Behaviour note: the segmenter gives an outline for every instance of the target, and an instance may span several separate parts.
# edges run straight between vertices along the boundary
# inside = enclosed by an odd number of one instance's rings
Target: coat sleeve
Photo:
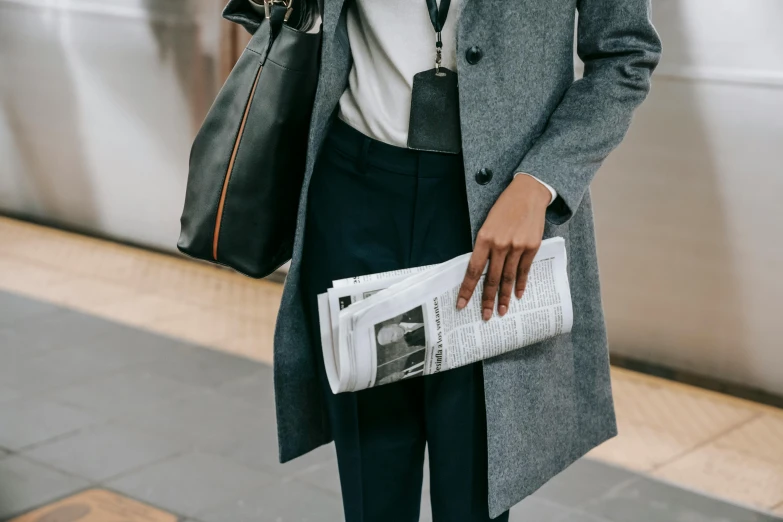
[[[562,224],[568,221],[578,207],[591,181],[604,159],[620,143],[628,129],[633,111],[644,99],[649,91],[650,77],[660,58],[661,43],[650,19],[650,0],[579,0],[577,6],[579,15],[577,27],[577,53],[585,65],[583,77],[571,85],[550,118],[543,132],[525,156],[516,171],[530,174],[554,188],[558,196],[547,210],[547,219],[554,224]]]

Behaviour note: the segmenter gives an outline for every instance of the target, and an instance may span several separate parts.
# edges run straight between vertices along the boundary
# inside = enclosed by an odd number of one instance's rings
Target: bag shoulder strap
[[[261,61],[262,65],[264,64],[271,50],[273,44],[278,35],[279,35],[287,17],[288,7],[287,3],[279,2],[274,2],[265,0],[265,6],[267,14],[267,22],[269,25],[269,38],[267,47]]]

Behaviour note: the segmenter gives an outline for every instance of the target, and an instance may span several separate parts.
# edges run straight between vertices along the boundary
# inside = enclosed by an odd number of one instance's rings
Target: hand
[[[482,300],[482,318],[486,321],[491,318],[498,293],[498,314],[503,317],[507,312],[513,287],[516,283],[515,295],[519,299],[523,294],[532,262],[540,246],[543,237],[546,209],[551,199],[551,193],[543,184],[528,175],[519,174],[511,183],[494,204],[477,236],[477,241],[458,295],[457,309],[463,309],[470,299],[489,259],[490,265],[485,279]]]

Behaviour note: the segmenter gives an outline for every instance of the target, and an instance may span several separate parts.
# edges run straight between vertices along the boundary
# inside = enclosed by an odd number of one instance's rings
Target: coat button
[[[486,168],[482,168],[476,173],[475,178],[476,182],[481,185],[486,185],[492,180],[493,174],[491,170]]]
[[[476,46],[471,46],[466,52],[466,59],[468,63],[472,65],[476,64],[482,59],[483,53],[480,47]]]

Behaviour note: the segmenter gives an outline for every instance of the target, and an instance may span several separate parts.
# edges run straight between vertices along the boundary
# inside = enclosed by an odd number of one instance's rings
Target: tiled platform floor
[[[332,447],[325,447],[286,465],[277,464],[270,367],[265,364],[5,292],[0,294],[0,520],[9,520],[32,509],[84,490],[103,488],[137,500],[191,522],[336,522],[342,520],[338,480]],[[517,522],[769,522],[780,519],[697,494],[639,474],[584,458],[514,509],[511,518]],[[430,520],[425,493],[422,520]]]
[[[0,290],[6,290],[74,310],[265,363],[270,363],[274,321],[282,290],[281,285],[265,281],[256,281],[212,266],[0,217]],[[783,410],[776,409],[613,367],[612,378],[620,435],[590,453],[591,458],[662,478],[694,490],[783,515]],[[0,401],[13,399],[38,386],[59,385],[59,372],[42,370],[40,378],[13,388],[0,381]],[[47,348],[47,336],[34,324],[21,333],[33,348]],[[70,331],[67,321],[54,321],[45,328],[55,334]],[[116,385],[136,394],[135,382],[127,378]],[[10,321],[25,311],[0,311]],[[110,412],[113,400],[105,400],[104,409]],[[188,369],[170,369],[186,377]]]

